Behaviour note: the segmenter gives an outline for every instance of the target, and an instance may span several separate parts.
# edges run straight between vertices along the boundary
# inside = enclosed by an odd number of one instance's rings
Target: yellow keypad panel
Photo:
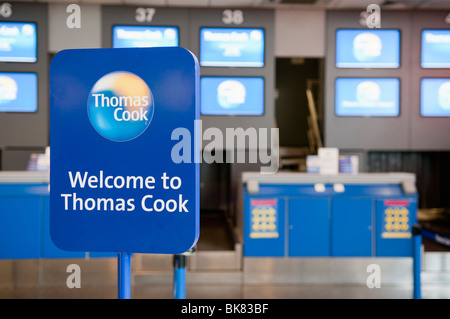
[[[277,229],[277,210],[273,207],[266,207],[260,206],[252,209],[250,218],[251,222],[251,226],[250,235],[251,238],[278,238],[279,235]]]
[[[411,238],[411,230],[409,224],[409,210],[405,207],[387,207],[384,212],[384,228],[382,234],[382,238]]]

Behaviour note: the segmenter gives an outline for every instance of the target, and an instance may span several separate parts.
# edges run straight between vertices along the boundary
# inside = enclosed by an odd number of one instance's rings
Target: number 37
[[[142,22],[140,23],[147,22],[151,22],[156,12],[156,9],[154,8],[145,8],[141,7],[136,9],[136,13],[135,18],[137,22]]]

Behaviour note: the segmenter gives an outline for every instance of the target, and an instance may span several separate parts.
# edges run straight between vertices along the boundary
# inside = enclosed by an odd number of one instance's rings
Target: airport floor
[[[242,254],[239,246],[234,246],[222,219],[215,217],[201,219],[205,228],[198,243],[198,251],[192,256],[187,257],[186,272],[186,299],[388,299],[409,299],[413,297],[412,258],[392,259],[304,258],[241,258]],[[117,299],[117,258],[84,258],[82,259],[42,259],[20,260],[0,260],[0,299]],[[135,254],[132,259],[131,284],[131,299],[173,299],[173,257],[168,255]],[[422,299],[450,299],[450,249],[423,238],[422,276]],[[368,288],[366,281],[368,274],[365,269],[369,263],[379,263],[382,270],[380,288]],[[67,266],[75,263],[80,266],[80,288],[67,288],[67,280],[71,273],[67,272]]]
[[[267,270],[272,266],[258,269],[251,265],[248,271],[236,270],[191,270],[186,266],[186,299],[411,299],[413,295],[413,285],[410,276],[411,260],[388,260],[381,266],[387,269],[383,274],[380,288],[368,288],[365,279],[367,275],[363,273],[357,281],[347,280],[354,271],[351,266],[358,265],[358,260],[330,264],[335,261],[331,257],[315,261],[299,260],[297,264],[301,271],[287,269],[291,274],[271,277]],[[0,260],[0,299],[117,299],[117,262],[116,258],[68,259],[49,260],[43,259],[14,261]],[[424,251],[421,276],[422,286],[422,299],[450,299],[450,251]],[[170,259],[165,258],[166,269],[157,270],[138,270],[132,266],[131,287],[131,299],[173,299],[173,272],[170,268]],[[66,282],[68,277],[67,266],[73,263],[79,264],[81,271],[81,288],[68,288]],[[337,265],[334,276],[323,275],[322,271],[331,265]],[[261,273],[254,273],[253,269]],[[407,280],[401,279],[406,276]]]
[[[309,285],[279,285],[273,284],[263,285],[213,284],[196,284],[186,286],[186,299],[233,299],[237,300],[244,299],[412,299],[412,286],[394,286],[368,289],[370,288],[353,285],[329,285],[325,284]],[[82,288],[52,287],[9,287],[0,289],[0,299],[117,299],[117,285],[82,285]],[[173,299],[173,288],[171,284],[156,284],[136,287],[132,287],[131,299]],[[450,286],[448,283],[443,285],[422,285],[422,299],[450,299]]]

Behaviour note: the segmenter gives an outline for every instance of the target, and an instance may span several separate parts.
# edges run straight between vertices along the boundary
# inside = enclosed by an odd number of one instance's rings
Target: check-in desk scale
[[[417,223],[417,210],[418,196],[415,186],[415,178],[414,174],[392,173],[386,174],[326,175],[299,173],[279,173],[275,174],[243,173],[244,209],[244,240],[243,251],[244,257],[412,257],[413,253],[412,233],[413,225]]]

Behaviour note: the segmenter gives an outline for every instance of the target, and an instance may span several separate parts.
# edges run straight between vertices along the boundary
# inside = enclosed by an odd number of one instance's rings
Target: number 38
[[[225,24],[234,24],[238,25],[243,23],[244,22],[244,18],[243,13],[241,10],[232,10],[226,9],[228,10],[224,10],[222,16],[222,22]]]

